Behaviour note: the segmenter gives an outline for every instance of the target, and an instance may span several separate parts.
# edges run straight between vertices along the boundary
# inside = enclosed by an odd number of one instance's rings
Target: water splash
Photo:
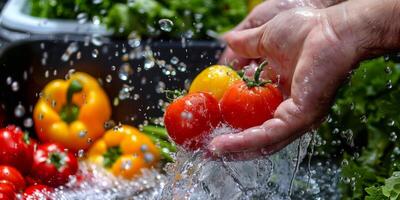
[[[285,199],[289,197],[289,187],[291,179],[294,175],[299,164],[306,154],[309,141],[311,137],[305,134],[302,138],[291,144],[281,151],[271,156],[248,161],[230,161],[225,158],[216,159],[205,158],[203,152],[199,151],[192,153],[187,152],[183,150],[179,150],[176,156],[176,162],[166,167],[167,176],[167,181],[161,196],[157,199],[255,199],[259,198],[268,199]],[[226,126],[222,126],[214,131],[213,136],[219,135],[223,133],[231,133],[236,131]]]

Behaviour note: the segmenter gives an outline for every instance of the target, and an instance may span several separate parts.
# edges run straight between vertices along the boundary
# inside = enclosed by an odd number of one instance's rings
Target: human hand
[[[400,25],[388,28],[385,20],[376,20],[383,18],[384,13],[393,8],[384,8],[380,11],[376,10],[383,3],[372,0],[361,1],[350,4],[339,5],[332,8],[319,10],[311,8],[294,9],[281,13],[260,27],[241,31],[234,31],[226,35],[226,39],[232,50],[241,56],[252,59],[266,58],[270,64],[268,69],[270,78],[279,80],[279,85],[287,98],[277,109],[273,118],[259,126],[251,128],[237,134],[222,135],[215,138],[211,141],[209,148],[211,152],[217,155],[224,155],[234,159],[248,159],[262,155],[271,154],[279,150],[303,134],[313,126],[319,124],[327,112],[338,88],[349,75],[349,73],[360,60],[374,53],[378,49],[388,48],[392,50],[397,43],[396,49],[400,47],[399,35]],[[376,29],[395,33],[388,36],[377,33]],[[365,15],[365,9],[373,9],[374,13],[370,10],[369,15]],[[384,38],[394,38],[388,42]],[[396,6],[396,0],[386,0],[393,2]],[[366,5],[360,5],[362,1]]]
[[[238,31],[258,27],[267,22],[281,12],[295,8],[305,7],[318,8],[325,8],[343,1],[345,0],[269,0],[265,1],[254,8],[251,12],[239,25],[235,27],[232,31]],[[229,47],[227,47],[221,57],[219,62],[222,64],[229,64],[234,63],[236,68],[240,68],[247,65],[251,62],[251,59],[242,57],[236,53]],[[229,31],[228,33],[224,35],[229,35]]]

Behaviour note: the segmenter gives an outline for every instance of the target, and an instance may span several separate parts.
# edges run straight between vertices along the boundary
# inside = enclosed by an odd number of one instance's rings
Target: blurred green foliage
[[[115,35],[125,37],[134,31],[136,35],[146,37],[155,37],[178,38],[183,36],[188,37],[205,39],[210,35],[219,34],[231,29],[241,21],[247,14],[247,0],[142,0],[74,0],[29,0],[29,10],[31,15],[44,18],[77,19],[87,18],[87,21],[92,21],[94,17],[98,19],[110,29],[113,30]],[[160,26],[158,22],[161,19],[170,19],[173,23],[171,32],[164,32],[160,30]]]
[[[384,196],[389,197],[381,190],[393,190],[393,186],[389,188],[388,183],[393,180],[392,174],[400,170],[400,140],[398,136],[400,125],[400,89],[399,85],[400,77],[400,65],[390,61],[386,61],[382,58],[363,62],[359,68],[354,72],[349,81],[339,92],[328,119],[321,127],[318,131],[320,136],[327,143],[317,148],[317,151],[324,152],[325,157],[336,158],[341,164],[341,178],[340,187],[343,199],[364,199],[368,194],[370,199]],[[400,191],[400,180],[395,188],[396,192]]]

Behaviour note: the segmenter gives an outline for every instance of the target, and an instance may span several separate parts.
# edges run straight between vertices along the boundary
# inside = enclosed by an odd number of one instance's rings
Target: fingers
[[[265,23],[271,19],[281,11],[275,5],[280,2],[274,0],[270,0],[262,3],[254,8],[248,16],[237,26],[232,31],[238,31],[253,28],[260,26]],[[242,57],[235,53],[228,46],[221,56],[219,62],[221,64],[231,64],[233,61],[236,68],[241,68],[246,65],[249,64],[250,60]],[[225,36],[222,37],[225,39]]]
[[[245,130],[242,133],[219,136],[213,139],[210,144],[210,151],[215,154],[220,155],[231,153],[250,151],[257,151],[263,149],[264,152],[274,152],[282,148],[290,142],[302,134],[311,126],[313,119],[306,116],[300,108],[291,98],[283,102],[278,108],[273,119],[266,121],[263,125]],[[308,116],[313,116],[313,113],[308,113]]]
[[[228,65],[229,65],[237,69],[240,69],[249,64],[252,61],[249,59],[247,59],[239,56],[228,47],[227,47],[221,56],[220,61],[219,59],[219,64]]]
[[[263,48],[264,42],[262,42],[264,32],[266,25],[264,24],[265,25],[259,27],[245,30],[241,31],[233,31],[227,34],[226,35],[225,37],[230,48],[238,55],[242,57],[247,58],[257,59],[263,56],[264,54]]]

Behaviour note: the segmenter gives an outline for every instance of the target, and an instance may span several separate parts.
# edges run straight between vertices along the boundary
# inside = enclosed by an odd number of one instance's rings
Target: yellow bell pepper
[[[227,66],[221,65],[214,65],[205,69],[199,74],[196,77],[191,84],[189,91],[189,93],[204,92],[208,93],[214,96],[217,100],[221,99],[227,89],[237,81],[241,79],[239,75],[238,75],[236,71]]]
[[[142,133],[137,129],[131,126],[126,125],[122,125],[106,131],[103,137],[96,141],[93,146],[89,150],[87,155],[89,161],[97,164],[103,166],[117,176],[120,176],[128,179],[140,174],[142,168],[148,168],[157,164],[160,158],[160,153],[157,147],[148,136]]]
[[[35,125],[35,129],[40,140],[44,142],[56,142],[61,144],[72,151],[77,151],[81,149],[87,149],[91,143],[103,135],[105,131],[104,124],[111,117],[111,106],[106,94],[98,83],[96,79],[85,73],[77,72],[70,76],[69,80],[54,80],[47,84],[44,89],[40,98],[35,106],[33,116]]]

